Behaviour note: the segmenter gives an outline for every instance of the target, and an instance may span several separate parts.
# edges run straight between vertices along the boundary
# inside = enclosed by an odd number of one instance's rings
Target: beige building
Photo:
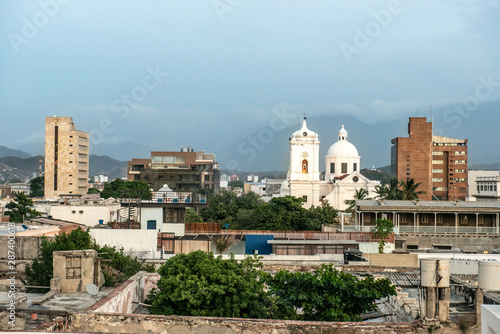
[[[46,117],[45,136],[45,198],[54,198],[64,194],[82,195],[87,193],[88,185],[89,159],[89,137],[87,133],[76,130],[71,117]]]

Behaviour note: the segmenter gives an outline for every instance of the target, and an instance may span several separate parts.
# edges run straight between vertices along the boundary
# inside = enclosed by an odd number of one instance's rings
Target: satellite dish
[[[86,285],[86,289],[89,294],[93,296],[96,296],[99,292],[99,288],[94,284],[90,283]]]

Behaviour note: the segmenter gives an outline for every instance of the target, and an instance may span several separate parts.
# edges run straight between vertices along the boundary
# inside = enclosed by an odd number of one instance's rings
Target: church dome
[[[313,131],[309,130],[307,127],[306,121],[304,120],[303,119],[301,129],[293,133],[290,139],[307,140],[318,140],[318,134]]]
[[[327,155],[329,157],[357,157],[359,156],[358,152],[356,148],[352,143],[348,142],[348,133],[345,129],[343,124],[341,129],[338,134],[338,142],[334,143],[328,150]]]

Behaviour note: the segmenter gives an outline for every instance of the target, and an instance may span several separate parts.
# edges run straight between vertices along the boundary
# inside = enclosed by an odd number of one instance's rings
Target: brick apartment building
[[[138,180],[147,182],[154,191],[159,191],[166,183],[174,192],[194,192],[200,189],[212,189],[217,192],[219,191],[220,179],[220,170],[214,154],[201,151],[195,152],[190,148],[184,148],[180,151],[176,152],[151,152],[151,159],[134,159],[128,161],[127,172],[127,181]]]
[[[410,117],[408,128],[409,137],[399,137],[392,140],[391,157],[391,171],[400,180],[407,180],[413,178],[417,183],[421,183],[418,189],[427,193],[418,196],[423,200],[465,200],[467,196],[467,185],[468,159],[467,140],[436,136],[432,135],[432,122],[428,122],[425,117]]]
[[[77,131],[71,117],[46,117],[45,128],[45,171],[44,194],[46,198],[54,198],[64,194],[82,195],[87,194],[88,186],[89,158],[89,135],[81,131]]]

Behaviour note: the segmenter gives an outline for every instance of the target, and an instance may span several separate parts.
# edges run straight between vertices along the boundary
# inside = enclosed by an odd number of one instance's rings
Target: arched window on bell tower
[[[308,172],[308,160],[304,159],[302,162],[302,172],[303,174],[307,174]]]

